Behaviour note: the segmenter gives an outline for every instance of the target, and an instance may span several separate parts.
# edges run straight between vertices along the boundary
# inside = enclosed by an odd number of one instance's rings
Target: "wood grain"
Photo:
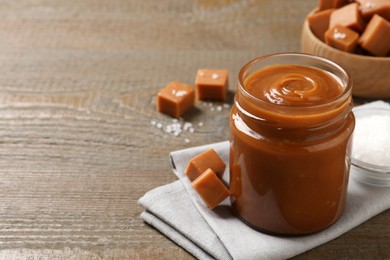
[[[178,137],[170,136],[151,124],[152,119],[167,125],[171,118],[158,113],[155,108],[155,94],[172,79],[193,84],[196,69],[203,67],[227,68],[230,72],[230,101],[235,89],[236,73],[245,62],[263,54],[286,51],[299,51],[299,37],[304,17],[315,5],[317,1],[215,0],[208,1],[152,0],[85,0],[81,1],[59,0],[1,0],[0,16],[0,259],[192,259],[191,255],[139,219],[141,208],[135,203],[148,190],[175,180],[169,166],[168,155],[170,151],[225,140],[228,136],[228,108],[214,109],[208,103],[200,102],[183,120],[194,123],[195,133],[186,132]],[[327,258],[389,258],[390,212],[385,212],[341,237],[296,258],[298,259]]]

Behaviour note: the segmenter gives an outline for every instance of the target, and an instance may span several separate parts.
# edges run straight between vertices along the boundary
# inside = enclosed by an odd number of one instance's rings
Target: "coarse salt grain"
[[[187,130],[192,127],[192,124],[188,122],[186,122],[185,124],[184,122],[183,129],[186,130]]]
[[[217,106],[217,111],[220,111],[218,112],[222,111],[222,106]]]
[[[190,139],[186,138],[184,139],[185,143],[190,143]]]
[[[177,97],[180,97],[185,96],[188,92],[184,90],[179,90],[181,91],[177,91],[174,95]]]
[[[344,33],[342,33],[337,30],[335,30],[334,33],[333,37],[336,39],[344,39],[346,38],[346,34]]]
[[[151,124],[157,128],[162,129],[165,133],[176,137],[181,135],[183,131],[186,131],[190,133],[194,133],[195,132],[195,128],[194,128],[192,123],[188,122],[184,122],[177,119],[173,119],[172,118],[171,123],[166,124],[159,122],[155,120],[151,120]]]
[[[352,154],[353,158],[366,163],[379,166],[390,166],[390,111],[388,115],[372,115],[360,118],[357,118],[356,124],[354,132],[353,143],[353,152]]]
[[[365,8],[370,9],[375,7],[375,3],[369,2],[367,2],[364,6]]]
[[[214,78],[214,80],[219,78],[219,75],[217,73],[213,73],[211,77],[213,80]]]

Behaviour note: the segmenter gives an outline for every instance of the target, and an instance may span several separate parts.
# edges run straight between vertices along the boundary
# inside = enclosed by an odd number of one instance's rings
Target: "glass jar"
[[[351,158],[351,138],[355,123],[355,119],[352,112],[352,99],[351,95],[352,83],[348,75],[340,66],[324,58],[298,53],[281,53],[258,58],[245,65],[239,73],[237,90],[230,116],[230,184],[232,208],[245,223],[256,229],[267,233],[289,235],[307,234],[322,230],[335,222],[341,215],[345,206]],[[335,79],[340,85],[340,93],[335,97],[317,104],[315,100],[311,103],[300,104],[299,100],[292,105],[270,102],[252,94],[247,87],[247,81],[254,73],[272,66],[282,66],[291,65],[318,69]],[[303,79],[321,89],[324,82],[316,83],[306,76],[304,71],[297,69],[291,78],[286,74],[282,81],[287,84],[280,92],[283,92],[279,98],[283,99],[284,91],[289,91],[288,82]],[[302,95],[312,95],[306,89],[295,92]]]

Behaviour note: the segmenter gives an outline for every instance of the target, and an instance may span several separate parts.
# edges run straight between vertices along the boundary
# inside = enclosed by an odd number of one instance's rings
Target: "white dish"
[[[390,129],[390,109],[382,108],[360,108],[358,107],[354,109],[354,113],[356,120],[356,124],[353,142],[352,160],[352,168],[351,175],[358,180],[362,182],[377,186],[390,186],[390,147],[390,130],[388,133],[385,129]]]

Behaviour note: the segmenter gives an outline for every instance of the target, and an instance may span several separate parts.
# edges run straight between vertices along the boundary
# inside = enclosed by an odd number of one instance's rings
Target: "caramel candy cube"
[[[360,10],[363,17],[366,21],[368,21],[375,15],[373,14],[377,14],[388,20],[390,20],[390,0],[357,0],[356,2],[360,3]]]
[[[214,208],[229,196],[229,192],[227,188],[217,176],[211,169],[208,169],[192,182],[192,185],[198,193],[209,208],[212,209]]]
[[[329,9],[339,8],[348,3],[348,0],[319,0],[318,5],[318,10],[320,11],[324,10]]]
[[[327,30],[328,30],[329,26],[330,17],[331,13],[336,9],[328,9],[321,11],[317,12],[312,15],[308,17],[308,22],[311,30],[315,36],[319,39],[324,42],[325,40],[324,35]]]
[[[372,54],[376,56],[385,56],[389,53],[390,49],[390,22],[378,15],[374,15],[367,26],[360,38],[359,41],[360,46]]]
[[[365,23],[359,10],[359,4],[357,3],[351,3],[332,12],[331,16],[330,17],[330,27],[334,27],[337,24],[339,24],[354,30],[358,32],[362,32],[364,30],[365,24]]]
[[[157,107],[158,111],[169,115],[178,118],[194,106],[195,102],[195,91],[192,87],[179,82],[174,81],[169,83],[166,87],[159,92],[157,96]]]
[[[198,96],[199,100],[209,100],[207,99],[215,100],[219,100],[223,101],[226,99],[228,91],[228,72],[229,71],[225,70],[199,69],[196,75],[195,83],[197,88]]]
[[[337,49],[348,52],[354,52],[358,43],[359,35],[358,33],[344,26],[338,24],[327,30],[325,34],[325,43]]]
[[[225,170],[226,166],[222,159],[219,156],[214,149],[210,149],[192,158],[189,162],[185,170],[185,173],[191,181],[193,181],[205,171],[209,168],[215,172],[218,176],[221,179]]]

